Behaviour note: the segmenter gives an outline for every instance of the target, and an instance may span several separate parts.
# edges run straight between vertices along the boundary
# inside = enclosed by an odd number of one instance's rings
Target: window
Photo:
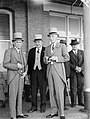
[[[4,71],[5,69],[3,67],[3,63],[2,65],[3,61],[3,58],[5,50],[9,48],[12,40],[12,31],[13,33],[12,28],[12,13],[10,11],[2,9],[0,9],[0,71]]]
[[[79,48],[82,49],[83,49],[83,22],[82,18],[83,20],[82,16],[76,16],[72,15],[62,14],[58,13],[50,12],[50,27],[57,27],[58,31],[59,31],[59,35],[61,39],[66,39],[67,43],[68,51],[72,50],[71,49],[71,46],[70,45],[71,39],[77,38],[80,43],[80,44]]]

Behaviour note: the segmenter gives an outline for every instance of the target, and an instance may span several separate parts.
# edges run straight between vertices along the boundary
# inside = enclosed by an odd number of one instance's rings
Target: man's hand
[[[76,68],[76,72],[80,72],[79,73],[82,71],[81,67],[76,66],[75,70]]]
[[[24,78],[27,74],[27,72],[24,72],[21,77],[22,78]]]
[[[23,64],[17,63],[18,69],[23,69],[24,67],[24,65]]]
[[[55,56],[51,56],[53,57],[49,58],[51,61],[57,61],[59,59]]]
[[[47,56],[45,56],[46,62],[49,63],[51,62],[50,58]]]

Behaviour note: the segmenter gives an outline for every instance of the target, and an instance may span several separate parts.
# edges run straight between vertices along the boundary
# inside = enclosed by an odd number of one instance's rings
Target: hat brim
[[[23,43],[24,39],[20,38],[15,38],[17,39],[13,39],[12,42],[14,42],[18,40],[21,40]]]
[[[56,32],[51,32],[47,35],[49,38],[51,34],[57,34],[59,38],[59,34]]]
[[[60,40],[60,44],[61,43],[66,45],[68,43],[64,40]]]
[[[41,41],[43,40],[41,39],[34,39],[34,42],[42,40]]]
[[[76,45],[80,43],[78,42],[76,43],[70,43],[70,45]]]

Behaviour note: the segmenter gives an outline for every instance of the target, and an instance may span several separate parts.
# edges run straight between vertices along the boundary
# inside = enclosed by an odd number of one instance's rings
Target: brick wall
[[[13,27],[13,32],[18,31],[23,33],[23,37],[25,41],[24,40],[23,50],[26,51],[27,51],[27,41],[26,26],[26,5],[24,4],[27,4],[23,1],[19,0],[4,0],[6,1],[2,0],[4,1],[0,1],[0,8],[10,9],[14,11],[13,17],[14,15],[13,24],[14,22]]]
[[[13,24],[14,22],[13,26],[15,26],[14,29],[14,31],[19,31],[23,33],[24,42],[23,49],[23,50],[27,52],[30,48],[34,46],[33,39],[34,41],[34,35],[38,33],[41,33],[43,36],[43,42],[44,46],[47,46],[49,42],[48,39],[47,35],[49,31],[49,12],[43,12],[43,5],[36,5],[32,3],[29,1],[28,0],[26,4],[26,0],[9,0],[7,1],[0,1],[0,8],[3,8],[1,7],[12,9],[14,12],[14,17],[13,22],[14,20]]]
[[[48,39],[47,35],[49,30],[48,31],[49,27],[49,16],[48,12],[43,12],[43,6],[41,5],[36,5],[32,3],[28,2],[28,9],[27,7],[28,11],[28,49],[29,49],[34,46],[33,39],[34,41],[34,35],[38,33],[42,34],[43,36],[43,43],[45,47],[48,43]]]

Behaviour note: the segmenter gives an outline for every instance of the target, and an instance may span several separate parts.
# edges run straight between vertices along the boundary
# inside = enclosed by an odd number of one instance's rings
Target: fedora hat
[[[19,40],[20,40],[24,41],[22,37],[22,33],[20,32],[15,32],[14,35],[14,39],[11,41],[13,42]]]
[[[61,43],[66,45],[66,43],[67,45],[66,40],[61,39],[60,42]]]
[[[75,40],[71,39],[71,41],[70,45],[76,45],[80,43],[76,40],[78,39],[73,39]]]
[[[50,27],[50,31],[48,35],[47,35],[49,38],[50,34],[57,34],[59,36],[58,32],[56,27],[52,27],[51,29]]]
[[[34,42],[40,40],[42,40],[42,34],[35,34]]]

